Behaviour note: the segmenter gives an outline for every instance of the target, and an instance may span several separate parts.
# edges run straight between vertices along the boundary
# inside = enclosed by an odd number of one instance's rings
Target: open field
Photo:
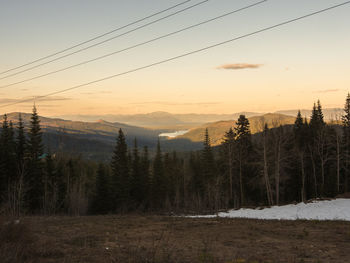
[[[6,225],[2,223],[0,235],[0,250],[3,262],[17,262],[10,258],[15,254],[20,262],[150,262],[334,262],[350,262],[350,222],[294,221],[267,221],[236,219],[197,219],[156,216],[133,216],[101,216],[79,217],[29,217],[22,220],[20,224]]]

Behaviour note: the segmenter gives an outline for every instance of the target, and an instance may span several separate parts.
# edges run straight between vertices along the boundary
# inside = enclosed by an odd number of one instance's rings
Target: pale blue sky
[[[281,109],[310,108],[314,100],[320,98],[325,107],[342,106],[350,85],[350,33],[350,4],[311,18],[176,61],[133,74],[62,94],[57,100],[39,102],[40,111],[48,115],[56,115],[70,113],[130,113],[154,111],[220,113],[242,111],[272,111]],[[118,27],[180,2],[180,0],[106,1],[78,0],[72,1],[0,0],[0,71],[13,67],[51,53]],[[40,95],[118,73],[200,48],[336,4],[344,2],[337,0],[270,0],[261,5],[198,28],[119,55],[71,70],[16,86],[0,90],[0,104],[13,99]],[[201,6],[152,26],[63,60],[5,80],[0,80],[0,86],[6,84],[67,66],[132,45],[256,2],[248,0],[212,0]],[[231,70],[216,70],[219,65],[237,63],[263,64],[259,69]],[[24,104],[5,109],[9,111],[17,110],[27,111],[30,105]],[[195,0],[184,6],[201,1]]]

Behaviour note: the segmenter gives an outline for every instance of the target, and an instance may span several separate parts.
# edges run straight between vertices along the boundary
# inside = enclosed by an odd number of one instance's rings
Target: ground
[[[332,221],[273,221],[223,218],[199,219],[177,217],[131,215],[127,216],[98,216],[76,217],[26,217],[18,224],[12,224],[12,228],[21,227],[20,234],[26,236],[19,241],[15,250],[9,240],[5,249],[4,240],[0,240],[0,251],[3,255],[3,261],[14,251],[20,251],[20,243],[24,242],[23,255],[17,255],[19,262],[81,262],[218,262],[330,262],[350,262],[350,222]],[[9,262],[17,262],[8,258]]]

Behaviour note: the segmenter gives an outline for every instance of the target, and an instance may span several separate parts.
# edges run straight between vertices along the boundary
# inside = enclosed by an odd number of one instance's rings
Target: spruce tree
[[[232,128],[231,128],[225,133],[224,138],[222,145],[222,161],[223,163],[224,173],[228,179],[228,186],[229,200],[232,207],[232,204],[235,208],[238,204],[237,200],[238,200],[237,194],[238,190],[236,186],[237,181],[234,175],[235,175],[235,158],[234,154],[235,142],[235,136],[236,136]]]
[[[212,150],[208,129],[206,129],[205,132],[203,144],[203,149],[201,154],[202,160],[202,166],[203,178],[205,182],[210,183],[215,175],[215,165],[214,156]]]
[[[344,107],[344,115],[342,116],[343,136],[342,140],[343,144],[342,151],[343,152],[342,156],[343,156],[342,160],[344,169],[343,168],[344,180],[344,191],[347,192],[350,190],[350,93],[348,93]]]
[[[6,192],[8,184],[8,173],[7,169],[8,155],[8,151],[9,145],[8,147],[9,129],[8,122],[6,113],[4,114],[2,123],[2,127],[0,137],[0,204],[5,201]]]
[[[154,158],[153,165],[152,187],[152,199],[153,207],[156,208],[160,208],[164,204],[166,193],[166,191],[164,183],[164,167],[162,154],[160,146],[160,142],[158,138],[157,149],[156,154]]]
[[[14,132],[12,122],[8,122],[6,113],[3,118],[2,128],[0,136],[0,147],[1,145],[0,152],[0,185],[1,183],[0,190],[0,197],[3,201],[7,199],[7,191],[11,185],[12,186],[15,181],[16,177],[16,158],[15,147],[16,149],[14,138]]]
[[[29,185],[28,196],[29,207],[32,212],[38,212],[42,208],[43,202],[44,187],[43,182],[43,164],[42,160],[43,152],[42,135],[39,116],[38,117],[36,106],[34,105],[30,124],[29,137],[27,145],[27,166],[28,170],[27,177],[28,187]]]
[[[300,174],[300,181],[299,185],[301,186],[300,193],[300,197],[302,202],[306,201],[306,181],[305,152],[306,154],[308,136],[307,135],[307,120],[304,121],[299,110],[293,127],[294,139],[294,145],[297,158],[298,167],[301,167],[297,174]],[[297,191],[296,188],[295,191]]]
[[[245,206],[246,200],[245,191],[246,177],[248,176],[247,171],[249,159],[251,158],[250,154],[252,153],[252,145],[250,127],[249,121],[244,115],[240,115],[240,116],[237,122],[234,130],[236,135],[236,140],[237,144],[236,151],[236,156],[238,163],[239,176],[240,194],[240,204]]]
[[[25,161],[26,141],[24,127],[23,121],[20,113],[19,116],[19,120],[17,129],[16,148],[16,153],[18,170],[19,176],[22,175],[24,167]]]
[[[55,165],[50,151],[48,151],[48,152],[45,159],[44,174],[44,210],[45,214],[51,214],[55,213],[57,204],[57,197],[58,193],[56,176],[55,169]]]
[[[148,147],[146,146],[144,146],[143,153],[141,159],[141,179],[143,187],[143,191],[142,192],[145,205],[149,205],[151,193],[151,186],[150,167],[150,162],[149,158]]]
[[[112,165],[111,163],[113,174],[112,173],[113,194],[113,206],[115,210],[124,211],[128,209],[128,204],[130,193],[130,181],[128,153],[127,145],[123,131],[120,129],[118,134],[116,146],[114,152],[112,159]]]
[[[134,140],[134,146],[132,155],[131,176],[132,183],[131,190],[132,198],[135,203],[136,207],[137,207],[142,203],[144,196],[144,184],[142,176],[141,165],[137,142],[136,137]]]
[[[92,212],[95,214],[106,214],[110,211],[111,207],[110,208],[111,202],[110,189],[109,185],[110,181],[109,178],[108,173],[102,163],[100,163],[97,170],[96,177],[96,188],[95,195],[92,206]]]

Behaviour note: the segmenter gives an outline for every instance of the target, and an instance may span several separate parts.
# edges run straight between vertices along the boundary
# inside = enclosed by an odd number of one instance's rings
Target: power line
[[[0,75],[10,72],[15,70],[35,63],[68,51],[75,48],[93,41],[116,32],[133,25],[153,17],[168,11],[185,4],[194,0],[187,0],[183,2],[182,2],[170,7],[147,16],[125,25],[112,30],[102,34],[96,36],[87,40],[74,45],[46,56],[40,58],[30,62],[21,65],[7,70],[2,72],[0,72]]]
[[[84,61],[80,63],[63,68],[30,78],[20,81],[2,86],[0,86],[0,89],[20,84],[47,76],[67,70],[96,61],[110,56],[142,46],[165,38],[188,30],[217,20],[233,14],[253,7],[268,1],[269,0],[262,0],[262,1],[243,7],[224,14],[202,22],[195,24],[173,32],[163,35],[141,43],[122,49],[96,58]]]
[[[107,80],[135,72],[162,64],[185,57],[208,50],[232,42],[267,31],[271,30],[275,28],[295,22],[318,14],[323,13],[336,8],[350,4],[350,1],[347,1],[340,4],[334,5],[330,7],[317,11],[289,20],[268,27],[234,38],[212,45],[199,49],[180,55],[173,57],[144,66],[127,71],[117,74],[109,76],[93,81],[82,84],[61,90],[50,93],[44,95],[38,96],[34,99],[39,100],[51,96],[55,95],[86,86]],[[0,105],[0,108],[6,107],[26,102],[32,101],[32,99],[24,99],[16,102],[3,105]]]
[[[198,3],[197,3],[185,8],[170,14],[155,20],[130,30],[115,36],[107,39],[88,46],[77,50],[73,52],[63,55],[51,60],[39,64],[20,71],[10,74],[0,78],[0,80],[2,80],[10,77],[15,76],[20,74],[31,70],[51,63],[70,56],[81,52],[87,50],[105,43],[120,37],[124,36],[141,29],[159,22],[166,19],[194,8],[207,2],[211,0],[204,0]]]

